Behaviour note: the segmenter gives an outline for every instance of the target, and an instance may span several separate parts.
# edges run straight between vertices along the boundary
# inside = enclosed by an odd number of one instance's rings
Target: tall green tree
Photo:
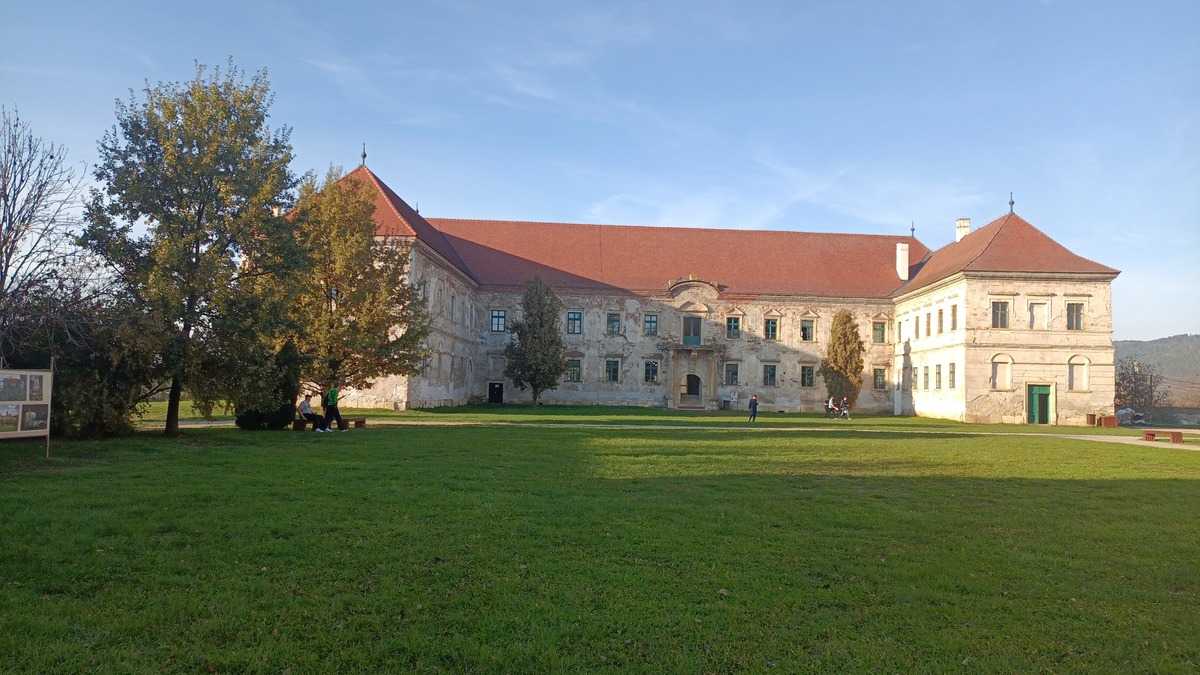
[[[507,362],[505,373],[520,390],[531,389],[533,401],[537,405],[543,392],[556,387],[566,369],[564,344],[560,327],[560,316],[564,305],[550,287],[536,277],[528,283],[522,299],[523,317],[512,324],[513,338],[505,351]]]
[[[426,308],[407,278],[411,246],[397,238],[375,237],[374,205],[368,185],[353,177],[341,178],[339,170],[331,169],[322,184],[310,177],[303,182],[293,214],[296,239],[309,262],[303,274],[289,280],[294,297],[290,303],[292,320],[297,327],[297,342],[303,356],[302,380],[325,389],[335,382],[359,389],[380,376],[418,373],[426,355],[425,340],[430,329]]]
[[[248,78],[231,63],[226,69],[197,66],[193,79],[183,83],[147,84],[141,95],[116,104],[117,123],[99,144],[99,160],[93,172],[96,184],[86,208],[82,243],[101,258],[141,302],[153,312],[167,337],[163,351],[164,374],[170,383],[165,433],[177,434],[181,393],[193,383],[200,397],[212,390],[203,384],[214,381],[213,368],[228,369],[231,364],[204,357],[204,344],[223,344],[218,333],[241,305],[239,298],[249,290],[251,278],[283,273],[301,263],[288,224],[280,213],[290,206],[297,180],[289,168],[293,155],[287,126],[272,130],[267,124],[272,95],[265,70]],[[258,312],[244,321],[280,313]]]
[[[848,310],[840,310],[833,315],[829,345],[821,367],[821,375],[831,396],[838,398],[846,397],[851,406],[855,404],[862,386],[863,356],[865,348],[860,336],[858,324]]]

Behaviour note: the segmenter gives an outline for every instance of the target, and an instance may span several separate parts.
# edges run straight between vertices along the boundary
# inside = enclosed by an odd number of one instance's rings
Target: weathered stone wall
[[[969,391],[965,420],[976,422],[1026,422],[1028,413],[1027,386],[1042,385],[1050,386],[1050,422],[1057,424],[1085,424],[1087,413],[1112,413],[1115,380],[1110,283],[1106,281],[1080,281],[1065,277],[991,277],[967,279],[967,384]],[[1009,328],[991,328],[991,302],[1009,302]],[[1084,303],[1083,330],[1067,330],[1066,304],[1077,302]],[[992,383],[993,362],[1010,362],[1011,382]],[[1071,389],[1069,363],[1073,361],[1085,366],[1086,376]],[[1031,305],[1037,316],[1031,317]]]
[[[410,376],[392,376],[381,378],[364,390],[347,390],[343,396],[345,406],[395,409],[418,408],[465,404],[471,396],[479,393],[475,386],[479,354],[478,338],[481,318],[473,282],[418,241],[410,253],[410,277],[418,288],[422,288],[431,318],[430,334],[427,343],[429,356],[421,373]]]
[[[750,396],[757,393],[762,410],[819,411],[828,395],[818,372],[834,312],[845,307],[854,313],[867,351],[864,360],[864,388],[857,407],[862,411],[885,412],[891,409],[890,384],[891,344],[872,344],[872,320],[891,325],[891,301],[839,302],[816,298],[761,297],[740,299],[722,298],[718,290],[705,281],[678,284],[669,292],[652,296],[617,293],[559,293],[566,307],[562,318],[564,333],[568,312],[579,311],[583,316],[582,334],[564,336],[569,358],[581,361],[581,382],[565,382],[542,395],[545,402],[658,406],[679,406],[689,373],[701,378],[699,405],[713,409],[727,400],[732,407],[744,409]],[[504,382],[506,401],[528,401],[529,392],[518,392],[503,376],[503,350],[511,336],[484,329],[483,352],[489,364],[476,383],[479,392],[486,392],[488,382]],[[487,317],[492,309],[504,309],[509,322],[520,315],[519,292],[485,292],[480,299],[481,314]],[[684,317],[701,318],[700,345],[683,346]],[[620,361],[619,382],[611,383],[605,380],[605,363],[609,359]],[[889,373],[883,390],[872,389],[872,368],[885,368]],[[726,334],[726,317],[737,316],[741,325],[740,336],[730,339]],[[766,318],[778,320],[778,339],[768,341],[763,334]],[[737,363],[739,374],[737,384],[724,383],[725,363]],[[814,341],[801,341],[801,320],[814,320]],[[657,315],[658,335],[644,335],[645,315]],[[647,360],[658,361],[658,380],[646,383],[645,368]],[[763,366],[769,364],[776,367],[776,385],[763,385]],[[607,315],[611,312],[620,315],[620,332],[608,335]],[[801,366],[814,368],[813,386],[802,386]]]

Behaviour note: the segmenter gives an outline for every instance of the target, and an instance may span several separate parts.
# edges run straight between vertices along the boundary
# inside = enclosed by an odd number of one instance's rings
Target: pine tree
[[[534,404],[538,403],[542,393],[546,390],[555,388],[566,369],[564,345],[560,328],[560,316],[564,305],[552,290],[537,277],[528,283],[523,296],[523,317],[512,325],[513,340],[506,348],[507,367],[504,372],[520,390],[531,389]]]
[[[838,399],[846,397],[851,406],[855,404],[862,385],[862,379],[864,346],[860,337],[858,325],[849,311],[841,310],[834,315],[831,330],[829,347],[821,366],[821,374],[830,395]]]

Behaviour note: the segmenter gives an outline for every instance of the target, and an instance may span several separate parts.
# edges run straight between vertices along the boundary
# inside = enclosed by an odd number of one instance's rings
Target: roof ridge
[[[564,221],[524,220],[485,218],[466,218],[433,216],[426,220],[442,221],[485,223],[527,224],[538,225],[557,225],[579,227],[614,228],[634,228],[685,231],[737,232],[788,235],[793,234],[826,236],[876,238],[893,240],[908,239],[924,244],[915,236],[898,234],[862,233],[838,231],[837,232],[805,230],[745,228],[698,227],[620,223],[572,222]]]
[[[374,182],[376,186],[385,195],[385,201],[394,214],[411,230],[413,230],[413,235],[416,236],[416,232],[412,226],[392,201],[392,195],[394,194],[386,184],[379,179],[365,164],[358,168],[365,171],[366,175]],[[400,196],[394,195],[398,198]]]
[[[1011,211],[998,219],[999,223],[989,237],[987,242],[980,248],[979,252],[963,265],[963,269],[967,269],[979,259],[990,247],[999,233],[1007,224],[1014,213]]]

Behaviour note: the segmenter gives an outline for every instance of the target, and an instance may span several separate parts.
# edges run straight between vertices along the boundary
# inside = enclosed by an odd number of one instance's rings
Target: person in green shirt
[[[344,431],[348,430],[342,419],[338,408],[339,388],[338,383],[334,382],[330,387],[323,397],[324,419],[326,429],[332,430],[330,422],[336,420],[339,430]]]

